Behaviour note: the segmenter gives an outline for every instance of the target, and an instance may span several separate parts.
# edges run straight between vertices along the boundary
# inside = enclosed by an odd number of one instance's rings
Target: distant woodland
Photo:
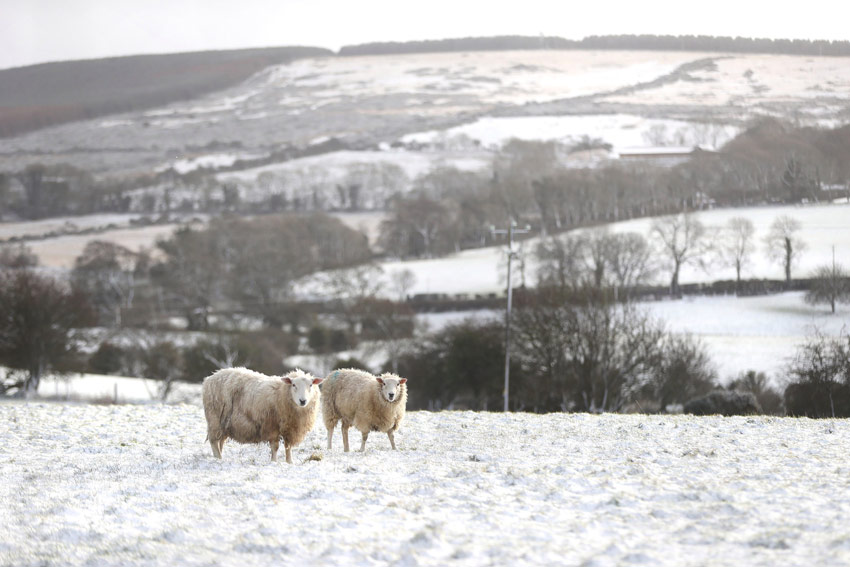
[[[371,43],[342,47],[339,54],[344,56],[437,52],[507,50],[548,49],[576,49],[649,50],[678,51],[696,51],[798,55],[850,56],[850,41],[802,40],[733,37],[648,35],[612,35],[608,36],[589,36],[581,40],[573,40],[557,37],[500,36],[402,42]]]
[[[93,60],[58,62],[0,70],[0,136],[7,137],[67,122],[90,119],[111,114],[146,109],[197,97],[238,84],[263,68],[300,58],[332,55],[330,50],[308,47],[280,47],[273,48],[122,57]]]

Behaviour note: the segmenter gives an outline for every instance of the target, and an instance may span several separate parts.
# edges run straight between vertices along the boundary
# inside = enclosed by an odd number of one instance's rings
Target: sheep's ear
[[[400,378],[399,380],[399,384],[405,384],[407,381],[407,379],[405,378]]]
[[[314,378],[312,384],[316,385],[322,383],[324,379],[322,378]]]
[[[292,384],[292,380],[288,377],[284,377],[283,380],[284,383],[288,384]]]
[[[377,382],[383,385],[384,383],[383,379],[380,377],[376,377]]]

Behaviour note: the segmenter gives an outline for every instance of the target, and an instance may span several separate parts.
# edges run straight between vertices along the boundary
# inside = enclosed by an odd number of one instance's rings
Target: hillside
[[[5,528],[0,535],[0,563],[11,565],[58,565],[149,566],[183,564],[262,565],[285,563],[303,565],[651,565],[685,567],[711,564],[761,566],[845,565],[850,561],[850,494],[846,489],[850,458],[850,421],[786,418],[560,414],[539,415],[461,412],[411,412],[396,439],[399,451],[391,452],[385,435],[371,434],[365,454],[325,450],[325,431],[320,422],[293,454],[294,465],[269,462],[268,446],[226,444],[222,461],[211,458],[202,410],[198,405],[101,406],[10,402],[0,404],[0,466],[5,474],[0,493]]]
[[[739,128],[757,116],[777,116],[805,125],[832,126],[847,121],[850,92],[849,58],[669,51],[642,51],[537,49],[533,50],[452,52],[301,58],[291,63],[264,67],[237,85],[233,73],[225,74],[232,86],[189,100],[164,100],[149,108],[110,107],[110,117],[82,120],[0,140],[0,171],[18,172],[33,163],[70,164],[99,176],[138,177],[178,167],[187,160],[209,166],[235,168],[282,162],[317,144],[331,140],[335,149],[364,150],[392,145],[412,134],[443,132],[487,118],[499,120],[507,136],[517,118],[562,121],[546,131],[552,139],[578,140],[583,136],[596,137],[596,122],[616,116],[675,121],[675,129],[697,130]],[[93,97],[71,90],[68,99],[76,104]],[[651,144],[677,145],[672,130],[667,140],[655,136]],[[134,93],[149,102],[160,94]],[[46,108],[57,101],[32,98]],[[725,141],[723,137],[703,136],[708,143]],[[585,122],[562,120],[581,117]]]
[[[306,47],[280,47],[274,48],[150,55],[50,63],[0,70],[0,137],[8,137],[70,121],[89,120],[111,114],[143,110],[182,100],[191,99],[238,84],[263,68],[305,57],[317,57],[331,54],[327,49]]]

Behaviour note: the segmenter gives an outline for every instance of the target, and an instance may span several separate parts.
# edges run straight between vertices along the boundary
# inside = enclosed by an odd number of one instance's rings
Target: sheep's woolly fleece
[[[201,407],[190,405],[109,406],[0,402],[0,565],[298,565],[696,565],[850,565],[850,421],[777,418],[556,414],[544,415],[459,412],[410,412],[397,440],[399,451],[391,451],[386,437],[377,437],[364,453],[324,452],[325,430],[317,426],[293,453],[295,465],[269,462],[267,446],[231,444],[227,461],[209,455]]]

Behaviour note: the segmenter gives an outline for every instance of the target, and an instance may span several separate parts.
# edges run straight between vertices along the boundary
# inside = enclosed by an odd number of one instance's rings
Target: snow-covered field
[[[7,240],[14,237],[32,237],[55,233],[70,233],[93,229],[101,229],[109,227],[128,227],[132,220],[138,219],[140,215],[134,214],[104,213],[94,215],[55,217],[47,219],[32,221],[8,222],[0,222],[0,241]]]
[[[737,298],[733,296],[689,297],[676,301],[649,302],[644,305],[651,314],[666,322],[670,330],[677,333],[688,333],[702,340],[723,382],[749,370],[766,373],[776,388],[783,389],[786,370],[798,347],[817,330],[827,336],[838,336],[843,330],[850,331],[850,305],[838,305],[834,315],[825,306],[813,307],[804,302],[802,292],[789,292],[776,295]]]
[[[68,269],[73,268],[74,261],[83,251],[88,243],[95,240],[101,240],[113,242],[136,252],[142,249],[152,250],[158,239],[170,237],[179,224],[162,224],[142,227],[114,229],[92,234],[66,235],[25,243],[38,256],[40,265],[48,267]]]
[[[845,203],[826,205],[759,207],[711,210],[695,213],[696,217],[708,227],[722,228],[732,217],[744,217],[753,222],[755,230],[754,240],[755,250],[751,257],[751,264],[743,273],[744,278],[780,279],[784,277],[781,265],[770,262],[766,256],[762,239],[768,232],[771,224],[778,216],[787,215],[796,219],[802,224],[798,235],[808,246],[791,274],[795,277],[805,277],[818,266],[831,262],[833,245],[838,263],[850,264],[850,205]],[[442,258],[428,260],[390,261],[383,263],[382,267],[388,277],[394,272],[408,269],[416,276],[416,283],[410,293],[441,293],[452,294],[475,293],[500,293],[505,288],[505,247],[492,247],[468,250]],[[709,271],[687,265],[683,267],[680,276],[680,283],[708,283],[719,280],[735,280],[733,268],[714,264]],[[608,225],[613,232],[635,232],[648,237],[652,218],[642,218]],[[535,280],[536,265],[533,260],[527,263],[526,276],[532,284]],[[532,238],[522,245],[525,252],[531,256],[538,239]],[[662,271],[656,283],[666,283],[669,279],[669,275]]]
[[[163,382],[150,379],[96,374],[75,374],[61,376],[51,375],[41,379],[38,390],[38,396],[42,398],[67,401],[106,403],[150,403],[160,400],[158,388]],[[198,402],[201,398],[201,384],[174,382],[167,400],[172,403],[180,401],[189,402]]]
[[[401,140],[407,142],[433,142],[436,138],[463,135],[478,141],[485,147],[498,147],[512,138],[527,140],[556,140],[566,144],[578,143],[584,137],[601,140],[612,145],[616,151],[628,148],[669,145],[720,147],[740,132],[737,127],[717,124],[711,125],[680,120],[656,119],[624,114],[591,115],[509,117],[484,117],[473,122],[442,131],[431,131],[406,135]]]
[[[850,421],[771,418],[560,414],[543,415],[460,412],[411,412],[397,438],[399,451],[390,451],[386,436],[372,434],[365,454],[326,450],[321,423],[293,453],[294,465],[269,462],[268,446],[227,444],[222,462],[212,458],[199,405],[109,406],[0,402],[0,509],[0,564],[12,566],[300,565],[357,566],[386,565],[629,565],[692,566],[703,565],[850,565]]]
[[[797,57],[781,55],[735,55],[715,59],[716,68],[691,71],[692,80],[670,83],[642,91],[636,95],[645,104],[696,104],[711,107],[723,105],[738,109],[742,114],[750,112],[755,108],[762,107],[767,110],[776,105],[794,99],[809,101],[808,118],[817,117],[819,105],[825,111],[830,105],[839,108],[845,105],[850,95],[850,57]],[[636,94],[624,94],[604,98],[611,102],[635,102]],[[834,120],[821,124],[825,126],[834,126]]]

